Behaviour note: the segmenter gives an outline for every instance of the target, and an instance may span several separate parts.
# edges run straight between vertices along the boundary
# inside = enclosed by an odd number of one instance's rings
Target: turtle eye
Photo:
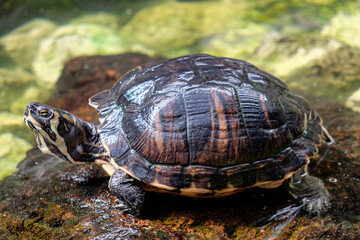
[[[48,110],[46,109],[42,109],[40,110],[39,111],[39,115],[45,117],[49,117],[51,114],[52,113]]]

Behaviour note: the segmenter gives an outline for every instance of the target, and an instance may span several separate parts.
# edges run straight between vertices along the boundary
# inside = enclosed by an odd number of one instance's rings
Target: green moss
[[[19,27],[4,36],[0,39],[0,43],[4,48],[8,55],[20,66],[26,69],[30,70],[33,61],[41,41],[43,39],[56,29],[57,25],[53,22],[46,19],[34,19]]]
[[[270,22],[278,24],[282,26],[290,24],[310,24],[314,26],[319,26],[324,23],[328,21],[341,9],[347,8],[349,6],[354,4],[352,0],[339,1],[331,0],[291,0],[287,1],[267,0],[263,1],[252,1],[248,3],[252,6],[249,6],[249,19],[258,22]],[[284,22],[282,17],[290,17],[290,21]]]
[[[287,76],[289,86],[298,89],[300,89],[315,96],[327,97],[336,100],[341,103],[345,103],[349,96],[355,91],[360,88],[360,51],[345,45],[340,45],[338,48],[328,52],[323,57],[310,62],[305,66],[294,71]]]
[[[32,142],[34,141],[34,137],[30,130],[28,129],[24,123],[23,114],[16,114],[9,112],[5,111],[1,111],[3,112],[0,112],[0,134],[5,133],[11,133],[16,136],[24,139],[28,142]]]
[[[48,225],[44,224],[41,222],[34,222],[32,220],[28,221],[24,221],[24,228],[21,233],[22,234],[21,238],[24,239],[40,239],[38,240],[47,239],[57,239],[61,238],[61,236],[58,232],[53,229],[49,228]]]
[[[202,39],[199,41],[198,46],[199,52],[203,52],[217,56],[221,56],[242,59],[246,59],[250,55],[258,48],[264,37],[271,29],[271,27],[267,25],[263,24],[257,24],[249,22],[244,23],[244,27],[229,30],[221,34],[215,35],[208,38]]]
[[[159,231],[158,230],[157,235],[160,239],[168,239],[169,235],[169,233],[167,232]]]
[[[10,133],[4,133],[0,135],[0,146],[2,146],[0,149],[0,180],[7,176],[11,175],[16,169],[17,164],[25,158],[25,152],[30,149],[32,145],[26,141],[20,138],[16,137]]]
[[[360,40],[359,42],[360,36],[360,11],[356,11],[351,13],[341,12],[334,17],[329,24],[324,27],[321,33],[325,36],[337,39],[348,44],[353,47],[360,48]]]
[[[64,25],[56,30],[47,38],[41,42],[39,50],[33,64],[34,73],[38,76],[37,81],[39,86],[50,88],[54,86],[61,72],[64,63],[72,58],[83,55],[106,54],[112,54],[124,52],[124,40],[110,28],[102,25],[88,23],[90,24],[84,24]]]
[[[13,113],[20,114],[22,115],[24,111],[27,104],[32,101],[46,101],[49,97],[51,95],[51,91],[43,89],[37,85],[35,81],[36,77],[27,71],[26,71],[18,67],[16,68],[11,68],[7,69],[3,68],[0,68],[0,89],[3,91],[0,91],[0,111],[9,111]]]
[[[287,37],[276,35],[266,40],[257,50],[253,55],[253,63],[268,72],[279,78],[288,84],[290,88],[301,90],[316,96],[330,97],[342,103],[357,89],[360,87],[360,51],[338,41],[311,34],[304,34]]]
[[[122,30],[122,35],[126,36],[131,42],[143,44],[147,47],[155,49],[158,53],[167,55],[167,52],[178,49],[190,46],[196,42],[199,38],[226,31],[226,30],[244,26],[241,20],[246,18],[247,14],[245,2],[236,4],[213,2],[182,3],[176,2],[172,2],[141,10],[137,13]]]
[[[94,24],[98,24],[104,26],[106,26],[113,30],[119,30],[119,28],[131,17],[128,15],[122,14],[120,18],[118,15],[117,15],[105,12],[98,12],[96,13],[86,14],[78,18],[76,18],[70,21],[69,24],[90,24],[88,23]]]

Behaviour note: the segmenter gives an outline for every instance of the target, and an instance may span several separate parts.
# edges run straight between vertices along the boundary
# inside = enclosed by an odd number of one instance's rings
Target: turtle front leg
[[[286,185],[289,192],[292,196],[300,201],[303,205],[303,209],[312,214],[317,213],[315,214],[319,215],[327,211],[330,206],[330,195],[325,186],[324,182],[320,179],[316,177],[312,176],[308,174],[305,168],[303,168],[294,174],[290,180],[288,180]]]
[[[111,176],[109,183],[109,189],[124,205],[122,208],[122,210],[131,214],[138,216],[143,208],[145,197],[145,193],[143,189],[139,185],[136,180],[118,168]]]

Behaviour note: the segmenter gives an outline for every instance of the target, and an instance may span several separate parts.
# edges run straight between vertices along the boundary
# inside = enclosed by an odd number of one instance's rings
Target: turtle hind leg
[[[315,214],[320,215],[327,211],[330,206],[330,195],[325,186],[323,181],[316,177],[312,176],[308,174],[305,168],[303,168],[294,174],[291,179],[286,182],[286,186],[288,190],[291,195],[302,203],[303,209],[312,214],[317,213]]]
[[[322,180],[316,177],[309,175],[306,170],[306,167],[304,167],[297,172],[289,179],[284,182],[284,184],[287,188],[290,194],[301,203],[297,205],[292,205],[279,210],[274,214],[268,215],[258,220],[251,225],[256,226],[262,226],[264,227],[270,224],[281,222],[275,225],[274,230],[273,237],[277,237],[286,226],[303,210],[307,211],[311,214],[315,214],[319,215],[327,211],[330,206],[330,195],[327,190]]]
[[[122,202],[121,208],[122,210],[131,214],[135,216],[139,216],[144,204],[145,197],[145,193],[143,189],[139,185],[136,180],[118,168],[112,175],[109,182],[109,188],[112,193]]]

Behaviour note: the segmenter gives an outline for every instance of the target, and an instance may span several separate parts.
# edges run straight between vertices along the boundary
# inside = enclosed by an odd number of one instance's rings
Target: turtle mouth
[[[38,122],[34,121],[31,117],[24,117],[24,121],[26,125],[27,125],[29,129],[33,131],[37,131],[38,133],[39,129],[39,128],[41,128],[41,126]]]
[[[35,131],[37,130],[33,123],[26,118],[24,120],[26,125],[32,130]]]
[[[31,107],[27,106],[24,114],[24,121],[25,123],[30,129],[34,131],[38,131],[37,128],[37,127],[41,127],[33,117],[32,117],[30,108]]]

